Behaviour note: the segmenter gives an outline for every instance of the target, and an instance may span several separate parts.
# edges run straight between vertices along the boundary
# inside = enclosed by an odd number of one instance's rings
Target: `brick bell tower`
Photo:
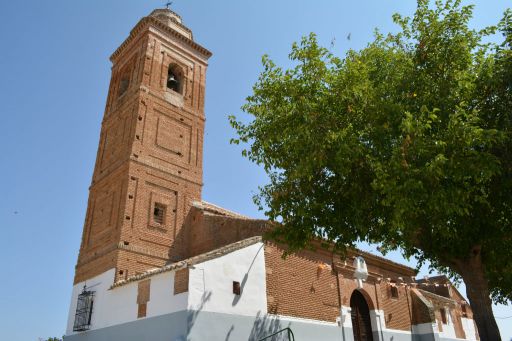
[[[210,52],[193,41],[192,31],[182,24],[182,17],[167,9],[157,9],[139,21],[131,31],[129,36],[111,56],[112,73],[90,192],[74,283],[78,283],[115,268],[117,281],[155,267],[160,267],[170,260],[178,260],[180,256],[180,230],[193,200],[201,200],[202,176],[202,153],[205,116],[204,111],[205,77]]]

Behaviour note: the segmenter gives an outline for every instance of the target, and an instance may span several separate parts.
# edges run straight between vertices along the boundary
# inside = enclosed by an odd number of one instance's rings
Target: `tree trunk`
[[[471,256],[466,260],[460,262],[460,269],[459,273],[462,277],[466,286],[466,291],[473,313],[473,317],[476,323],[479,335],[481,341],[499,341],[501,338],[498,327],[493,314],[489,288],[487,280],[485,276],[484,269],[481,259],[480,247],[473,249]]]

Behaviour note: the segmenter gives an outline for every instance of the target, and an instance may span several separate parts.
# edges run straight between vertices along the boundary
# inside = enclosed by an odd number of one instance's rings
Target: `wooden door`
[[[355,290],[352,295],[350,301],[351,311],[352,325],[354,337],[354,341],[373,341],[373,336],[372,332],[370,316],[369,311],[369,307],[363,295],[357,290]]]

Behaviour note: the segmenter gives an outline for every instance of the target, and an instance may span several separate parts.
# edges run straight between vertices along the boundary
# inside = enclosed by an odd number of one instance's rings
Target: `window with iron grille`
[[[90,328],[93,309],[94,297],[94,291],[87,291],[85,285],[82,293],[80,293],[78,297],[75,318],[73,327],[73,331],[82,331],[89,330]]]
[[[155,203],[154,206],[153,214],[153,218],[154,222],[163,225],[164,223],[165,218],[166,206],[164,205],[159,203]]]

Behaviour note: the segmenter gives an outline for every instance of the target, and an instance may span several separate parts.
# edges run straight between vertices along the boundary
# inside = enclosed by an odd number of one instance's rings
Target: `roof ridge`
[[[246,219],[253,219],[247,216],[228,209],[222,207],[218,205],[202,200],[200,201],[195,201],[194,200],[193,205],[198,208],[211,211],[218,214],[229,216]]]
[[[458,302],[455,300],[451,298],[443,296],[420,288],[417,288],[418,291],[423,295],[427,297],[431,296],[432,298],[437,299],[443,301],[447,301],[451,303],[457,304]]]

